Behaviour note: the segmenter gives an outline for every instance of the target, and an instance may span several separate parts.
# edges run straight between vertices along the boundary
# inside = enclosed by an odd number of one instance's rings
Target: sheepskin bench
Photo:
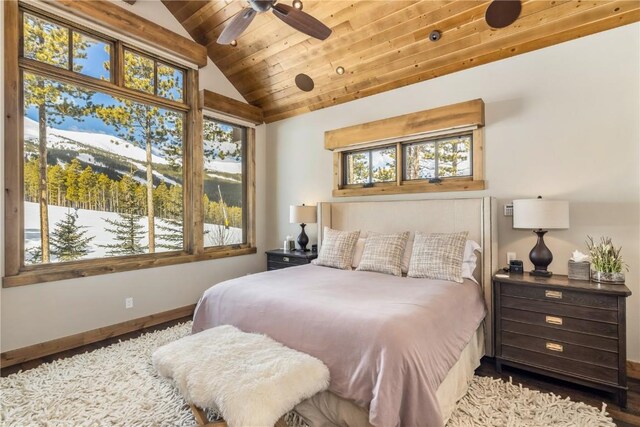
[[[220,426],[227,424],[231,427],[286,425],[282,417],[302,401],[327,388],[329,383],[329,370],[321,361],[307,354],[288,348],[264,335],[244,332],[230,325],[224,325],[193,334],[158,348],[152,356],[153,364],[161,376],[173,379],[181,393],[189,404],[199,425]],[[209,422],[202,408],[216,409],[225,420],[213,423]]]

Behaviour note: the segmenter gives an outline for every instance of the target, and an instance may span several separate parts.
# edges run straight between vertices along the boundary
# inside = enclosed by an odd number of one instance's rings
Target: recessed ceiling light
[[[238,45],[236,44],[238,44],[236,40],[232,40],[229,44],[234,47]]]
[[[342,75],[346,72],[345,71],[344,67],[340,66],[338,66],[335,71],[338,75]]]
[[[292,3],[292,5],[295,9],[300,10],[304,9],[303,8],[303,4],[301,0],[294,0]]]

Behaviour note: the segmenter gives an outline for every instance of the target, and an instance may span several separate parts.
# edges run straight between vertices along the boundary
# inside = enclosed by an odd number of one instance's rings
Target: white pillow
[[[361,260],[364,250],[366,239],[365,237],[359,237],[357,242],[355,246],[354,253],[352,261],[352,268],[355,269],[357,268]]]
[[[475,270],[477,261],[477,256],[474,252],[481,250],[481,246],[476,242],[471,240],[467,240],[465,246],[463,258],[462,269],[462,277],[472,280],[476,283],[478,283],[473,274]]]

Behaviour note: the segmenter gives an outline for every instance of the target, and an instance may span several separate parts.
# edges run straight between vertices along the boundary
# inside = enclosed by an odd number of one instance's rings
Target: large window
[[[204,168],[203,202],[204,220],[204,247],[242,244],[246,242],[244,205],[246,206],[244,170],[247,135],[247,128],[206,117],[203,122]]]
[[[14,236],[15,245],[7,246],[8,283],[23,284],[255,252],[252,235],[248,234],[249,215],[247,185],[247,167],[248,128],[203,117],[197,110],[197,72],[107,36],[25,6],[18,11],[16,27],[22,33],[14,52],[18,57],[16,78],[22,89],[13,96],[22,112],[19,130],[8,131],[6,143],[21,161],[20,169],[8,168],[6,179],[12,194],[20,194],[21,203],[15,203],[17,216],[7,215],[7,227],[21,229],[21,237]],[[204,167],[204,174],[191,170]]]
[[[183,249],[183,131],[184,113],[108,93],[25,70],[22,75],[24,118],[24,261],[25,265],[150,253]],[[113,59],[112,43],[106,42],[25,12],[23,16],[23,46],[25,57],[95,78],[109,80]],[[175,72],[161,73],[152,60],[148,71],[144,66],[128,66],[126,49],[123,73],[125,86],[141,90],[151,87],[156,94],[160,86],[167,93],[182,93],[182,79],[171,78]],[[159,84],[162,74],[170,76]]]

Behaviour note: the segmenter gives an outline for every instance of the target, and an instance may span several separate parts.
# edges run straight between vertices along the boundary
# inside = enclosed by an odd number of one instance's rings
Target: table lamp
[[[545,200],[540,196],[536,199],[522,199],[513,201],[513,228],[522,229],[532,229],[538,236],[537,243],[531,251],[529,255],[530,260],[534,266],[534,270],[529,273],[534,276],[551,277],[552,273],[546,269],[552,261],[553,257],[551,252],[544,242],[544,235],[548,229],[565,229],[569,228],[569,205],[567,201],[553,200]]]
[[[290,205],[290,223],[296,223],[300,224],[302,230],[297,239],[301,251],[309,251],[306,247],[309,241],[308,237],[305,232],[305,226],[310,223],[316,223],[317,219],[317,206],[307,206],[303,204],[300,206]]]

